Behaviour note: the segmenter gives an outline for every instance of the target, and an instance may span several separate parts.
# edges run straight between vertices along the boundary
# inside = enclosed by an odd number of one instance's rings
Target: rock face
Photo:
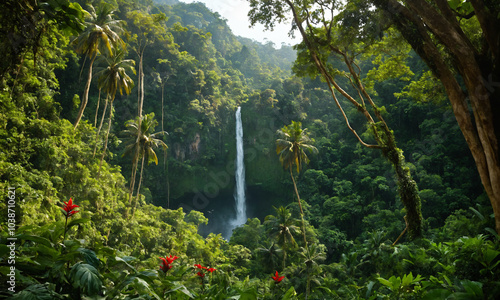
[[[172,157],[169,163],[170,193],[170,208],[184,207],[185,211],[195,209],[204,212],[209,219],[209,225],[202,230],[207,232],[222,232],[224,228],[223,222],[229,218],[233,218],[236,214],[233,195],[236,185],[235,171],[236,145],[235,124],[236,120],[233,112],[232,120],[222,127],[218,134],[198,132],[192,132],[191,137],[186,137],[184,143],[178,142],[171,146]],[[272,212],[272,207],[287,201],[288,197],[283,181],[287,174],[283,171],[278,158],[275,153],[276,127],[272,118],[261,117],[259,121],[255,123],[254,116],[258,114],[250,108],[242,108],[245,112],[242,116],[242,126],[245,133],[243,140],[247,206],[247,218],[257,217],[263,218]],[[154,198],[156,204],[167,203],[165,194]]]

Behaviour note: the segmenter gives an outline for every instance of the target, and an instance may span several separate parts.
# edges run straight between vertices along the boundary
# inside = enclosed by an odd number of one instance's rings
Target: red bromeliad
[[[172,268],[172,265],[166,264],[165,263],[165,262],[162,263],[164,264],[160,266],[160,269],[165,273]]]
[[[276,271],[275,276],[272,276],[273,279],[275,283],[276,284],[280,283],[285,277],[286,276],[279,276],[278,271]]]
[[[207,267],[201,266],[201,264],[194,264],[194,266],[201,270],[205,269],[206,271],[207,269]]]
[[[168,258],[166,255],[165,259],[167,260],[168,264],[170,264],[177,259],[178,259],[178,257],[174,255],[173,258],[171,254]]]
[[[73,215],[79,212],[74,210],[76,208],[80,206],[73,204],[73,201],[71,197],[68,202],[64,202],[64,206],[62,207],[61,208],[63,213],[65,217],[65,225],[64,229],[63,242],[66,238],[66,236],[68,228],[68,219]]]
[[[202,264],[195,264],[193,265],[201,271],[196,272],[198,273],[196,274],[202,279],[204,278],[206,274],[203,270],[205,270],[211,273],[213,273],[216,269],[212,267],[209,268],[201,265]]]
[[[76,208],[80,206],[73,204],[73,201],[71,197],[70,200],[68,202],[64,202],[64,206],[62,207],[63,213],[66,217],[67,218],[68,218],[75,214],[79,212],[74,210]]]
[[[165,258],[161,257],[159,258],[162,260],[162,264],[160,267],[161,270],[165,273],[172,268],[172,262],[179,258],[178,257],[174,255],[175,256],[170,255],[169,257],[166,256]]]

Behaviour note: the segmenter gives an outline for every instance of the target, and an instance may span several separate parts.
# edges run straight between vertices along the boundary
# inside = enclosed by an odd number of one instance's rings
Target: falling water
[[[232,226],[231,231],[236,227],[246,223],[247,219],[246,211],[245,186],[245,175],[244,160],[243,137],[243,132],[241,118],[241,107],[238,107],[236,114],[236,145],[237,149],[236,166],[235,176],[236,182],[236,188],[234,194],[235,201],[236,205],[236,217],[231,223]]]

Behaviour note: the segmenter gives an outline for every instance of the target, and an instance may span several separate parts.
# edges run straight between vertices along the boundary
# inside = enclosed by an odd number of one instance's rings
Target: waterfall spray
[[[236,145],[237,149],[235,178],[236,180],[236,188],[234,194],[235,201],[236,205],[236,217],[232,220],[231,225],[232,226],[231,230],[245,223],[247,219],[246,210],[245,183],[244,151],[243,144],[243,131],[241,119],[241,107],[238,107],[236,114]]]

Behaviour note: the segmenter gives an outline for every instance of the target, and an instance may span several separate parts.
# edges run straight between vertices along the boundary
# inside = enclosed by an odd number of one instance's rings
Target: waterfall
[[[236,207],[236,217],[232,220],[231,224],[232,226],[231,230],[247,222],[246,208],[245,189],[245,174],[244,159],[243,136],[243,132],[241,118],[241,107],[238,107],[236,114],[236,141],[237,153],[235,166],[235,170],[236,188],[234,194],[235,201]]]

